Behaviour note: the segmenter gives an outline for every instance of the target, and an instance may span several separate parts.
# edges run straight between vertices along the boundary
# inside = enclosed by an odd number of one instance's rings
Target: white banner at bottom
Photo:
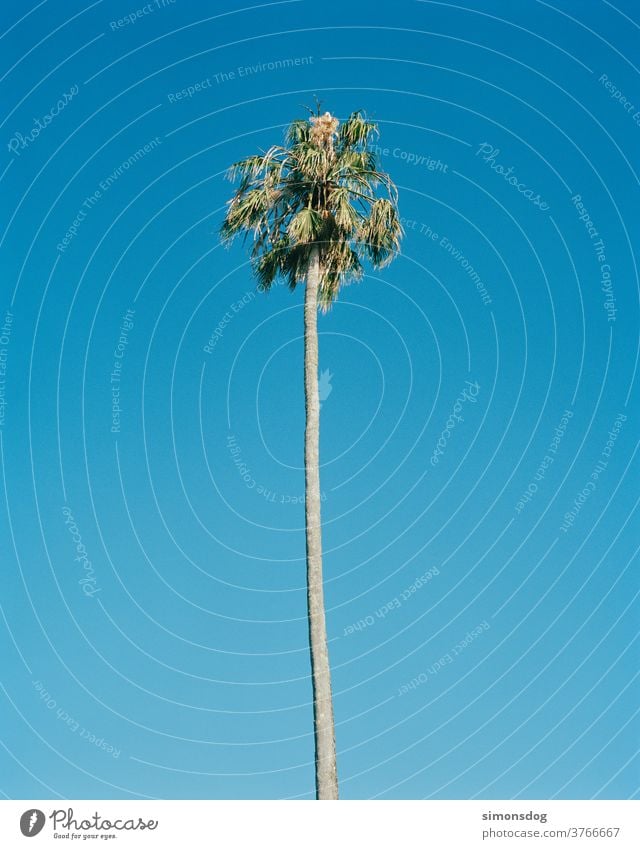
[[[530,848],[551,846],[563,841],[570,847],[592,847],[596,849],[637,849],[640,845],[640,803],[633,801],[345,801],[320,803],[309,801],[90,801],[0,801],[0,846],[8,848],[77,845],[110,845],[117,849],[132,847],[178,847],[184,849],[223,847],[237,848],[320,849],[355,846],[377,849],[404,845],[429,849],[472,849],[478,847]]]

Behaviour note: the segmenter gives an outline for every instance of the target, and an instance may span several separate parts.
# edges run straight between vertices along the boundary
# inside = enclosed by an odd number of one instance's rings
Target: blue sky
[[[321,439],[326,598],[343,798],[628,798],[638,794],[637,578],[638,152],[640,104],[634,60],[640,23],[634,3],[401,2],[395,4],[283,2],[248,7],[190,2],[46,2],[1,10],[3,71],[0,356],[3,561],[0,792],[10,798],[312,798],[313,752],[304,578],[302,290],[257,294],[242,244],[223,249],[216,236],[231,186],[223,177],[230,162],[281,141],[285,126],[317,97],[339,119],[361,108],[380,124],[379,160],[397,184],[406,233],[401,254],[392,265],[345,289],[331,312],[319,319],[323,389]]]

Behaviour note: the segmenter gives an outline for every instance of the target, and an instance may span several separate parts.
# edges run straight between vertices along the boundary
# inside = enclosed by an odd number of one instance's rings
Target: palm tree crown
[[[376,155],[369,147],[377,132],[377,126],[357,110],[342,124],[327,112],[321,116],[319,111],[308,120],[297,119],[288,127],[285,146],[275,145],[266,151],[235,163],[229,170],[229,179],[240,181],[237,191],[229,202],[221,232],[223,240],[228,242],[239,233],[253,237],[252,263],[261,289],[268,290],[279,275],[293,288],[307,277],[313,253],[317,252],[321,276],[318,295],[320,305],[325,310],[330,307],[347,278],[359,278],[363,273],[362,260],[369,259],[375,268],[385,265],[399,248],[402,231],[397,209],[397,191],[387,174],[377,169]]]

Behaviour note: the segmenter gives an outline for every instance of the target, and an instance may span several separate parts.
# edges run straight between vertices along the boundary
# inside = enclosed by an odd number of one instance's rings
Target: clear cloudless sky
[[[1,9],[0,403],[2,584],[0,792],[9,798],[313,798],[313,739],[306,615],[303,494],[302,289],[256,293],[245,246],[220,247],[217,233],[232,186],[223,176],[231,162],[282,141],[285,126],[317,98],[340,119],[361,108],[378,123],[380,164],[397,184],[406,237],[395,263],[344,289],[334,309],[320,317],[322,481],[326,598],[342,797],[347,798],[628,798],[638,794],[638,395],[640,91],[636,64],[640,14],[632,0],[573,2],[309,2],[246,3],[18,0]]]

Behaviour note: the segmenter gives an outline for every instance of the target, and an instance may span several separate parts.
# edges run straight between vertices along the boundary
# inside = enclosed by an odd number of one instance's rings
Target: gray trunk
[[[313,248],[305,289],[304,318],[304,374],[306,419],[305,438],[305,506],[308,610],[311,666],[313,690],[316,785],[316,799],[338,799],[335,735],[323,592],[319,458],[319,438],[320,410],[318,386],[318,338],[317,331],[318,291],[320,280],[320,263],[318,249]]]

